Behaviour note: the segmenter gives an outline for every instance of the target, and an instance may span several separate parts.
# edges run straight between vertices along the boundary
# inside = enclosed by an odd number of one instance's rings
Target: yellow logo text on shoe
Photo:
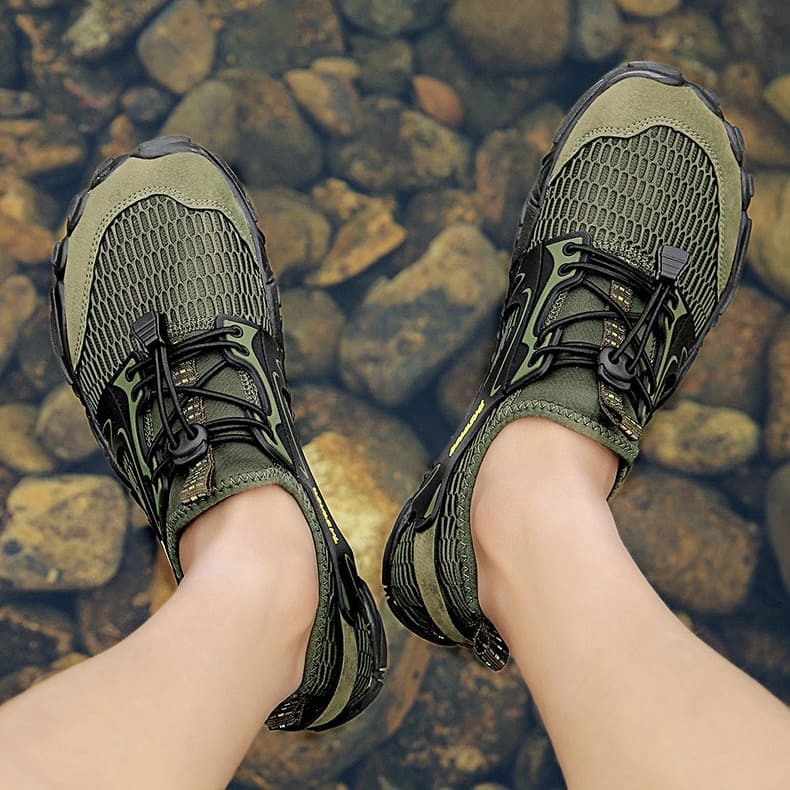
[[[451,447],[449,451],[448,457],[451,457],[455,452],[485,408],[485,401],[482,400],[475,411],[472,415],[460,434]]]

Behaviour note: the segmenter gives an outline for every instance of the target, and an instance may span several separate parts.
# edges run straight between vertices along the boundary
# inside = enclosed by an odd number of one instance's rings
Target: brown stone
[[[150,22],[137,40],[137,54],[145,69],[154,80],[175,93],[183,94],[206,78],[212,68],[215,46],[215,35],[203,10],[196,0],[180,0],[169,6]]]
[[[92,656],[106,650],[131,633],[148,618],[151,604],[151,584],[153,572],[155,546],[152,534],[139,530],[133,530],[128,533],[121,564],[117,574],[105,585],[96,589],[80,592],[76,600],[77,622],[82,643]]]
[[[0,578],[10,581],[14,588],[24,590],[59,590],[97,587],[107,582],[116,572],[120,563],[127,518],[127,502],[120,485],[112,478],[95,475],[66,475],[49,478],[23,478],[9,494],[6,504],[8,518],[0,537]]]
[[[34,287],[29,278],[23,275],[16,274],[8,277],[0,283],[0,373],[4,369],[16,347],[23,327],[33,313],[38,303],[38,297]]]
[[[786,130],[783,123],[768,113],[742,109],[740,105],[724,103],[724,112],[729,122],[740,128],[747,142],[746,151],[747,164],[769,167],[790,167],[790,149],[787,145]]]
[[[492,773],[508,762],[522,740],[526,727],[529,695],[516,667],[512,665],[501,672],[493,673],[463,653],[437,650],[414,705],[400,728],[388,742],[368,755],[361,763],[356,776],[358,788],[395,786],[437,790],[443,787],[470,787],[476,779]]]
[[[305,279],[308,284],[326,287],[336,285],[364,271],[397,248],[405,240],[406,230],[395,221],[390,209],[379,205],[371,205],[359,211],[338,230],[331,248],[321,263],[318,269],[308,275]]]
[[[34,119],[0,120],[0,168],[7,168],[11,173],[23,177],[35,177],[72,170],[83,164],[85,157],[85,144],[75,127],[64,119],[49,118],[45,120]]]
[[[759,542],[757,526],[744,520],[730,509],[722,495],[712,489],[690,480],[659,472],[637,469],[611,504],[622,538],[642,570],[658,591],[674,602],[702,614],[725,614],[733,611],[746,600],[757,561]]]
[[[456,0],[448,14],[448,24],[452,32],[478,65],[491,74],[515,74],[531,69],[556,65],[562,61],[568,45],[570,30],[570,8],[567,0],[558,0],[549,4],[528,0],[522,0],[515,4],[508,0]]]
[[[325,385],[305,385],[294,388],[293,399],[296,422],[303,443],[307,443],[327,432],[333,432],[346,437],[365,450],[369,467],[379,485],[393,501],[403,501],[412,493],[424,471],[428,460],[424,447],[410,428],[399,420],[344,391]]]
[[[287,72],[283,78],[297,102],[320,127],[330,134],[342,137],[351,137],[357,131],[361,118],[360,100],[352,82],[347,79],[330,74],[307,69],[298,69]]]
[[[403,402],[449,358],[469,340],[477,325],[500,301],[504,294],[506,274],[493,246],[474,226],[455,225],[447,229],[436,238],[422,258],[390,280],[376,282],[348,323],[340,347],[341,376],[351,389],[369,393],[377,401],[390,406]]]
[[[478,387],[488,368],[489,362],[495,346],[496,334],[493,326],[490,332],[481,332],[479,337],[466,349],[459,354],[451,366],[441,375],[438,385],[438,397],[441,410],[451,423],[457,423],[471,404]]]
[[[769,172],[763,171],[756,174],[755,181],[755,195],[750,207],[750,212],[753,222],[753,230],[749,251],[750,261],[754,269],[770,289],[785,300],[790,301],[790,266],[786,264],[785,254],[790,244],[790,225],[784,220],[790,208],[790,175],[779,171]]]
[[[312,269],[321,261],[327,252],[332,227],[322,213],[313,208],[306,197],[297,192],[282,188],[251,190],[250,194],[259,214],[259,224],[266,236],[268,257],[277,278],[286,278],[290,275]]]
[[[661,16],[674,10],[680,6],[682,0],[615,0],[621,9],[627,13],[637,16],[652,17]]]
[[[417,105],[423,113],[452,128],[458,129],[463,126],[464,115],[463,106],[460,98],[453,88],[440,80],[427,75],[415,75],[411,79]]]
[[[74,628],[69,618],[59,610],[44,605],[13,604],[0,606],[0,677],[23,667],[44,667],[74,649]]]
[[[288,376],[290,381],[328,378],[335,371],[339,340],[346,320],[343,312],[329,294],[321,290],[296,288],[282,291],[282,308]]]
[[[42,224],[43,219],[39,210],[40,196],[36,190],[24,181],[7,173],[0,180],[0,250],[23,264],[36,264],[48,261],[54,244],[54,238],[52,232]]]
[[[763,96],[766,102],[785,122],[790,123],[790,74],[784,74],[774,80],[766,86]]]
[[[786,590],[790,595],[790,465],[784,465],[770,479],[765,494],[766,529],[772,549],[781,573]]]
[[[63,381],[63,375],[52,347],[51,336],[49,303],[42,300],[30,319],[22,327],[17,344],[17,356],[20,368],[29,386],[33,386],[35,392],[44,393],[51,390]]]
[[[22,473],[44,473],[52,470],[55,466],[50,456],[35,439],[35,425],[37,417],[37,409],[31,405],[19,403],[13,403],[0,406],[0,456],[0,462],[15,471]]]
[[[312,190],[311,194],[314,202],[334,223],[339,225],[345,223],[355,214],[365,208],[373,206],[393,213],[398,205],[394,197],[371,196],[355,190],[344,180],[336,178],[329,178],[318,183]]]
[[[766,397],[764,372],[769,341],[776,331],[782,311],[781,305],[752,286],[742,286],[736,293],[732,304],[708,337],[679,389],[680,395],[713,406],[732,407],[755,417],[763,414]]]
[[[785,461],[790,459],[790,317],[786,316],[770,348],[768,359],[769,405],[765,430],[765,446],[769,457],[775,461]]]
[[[645,458],[677,471],[702,475],[715,475],[732,470],[752,459],[760,449],[760,430],[758,424],[745,414],[734,409],[705,406],[690,400],[679,399],[672,408],[659,411],[646,429],[641,444],[641,452]]]
[[[41,445],[46,448],[51,454],[64,461],[82,461],[97,452],[99,448],[86,419],[85,409],[70,387],[64,383],[59,386],[48,395],[41,405],[35,428],[35,435]]]

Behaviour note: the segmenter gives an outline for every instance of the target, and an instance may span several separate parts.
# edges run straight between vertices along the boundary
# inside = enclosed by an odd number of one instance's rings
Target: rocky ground
[[[259,208],[274,267],[281,281],[294,404],[309,458],[374,587],[382,544],[399,506],[465,409],[490,350],[511,241],[521,203],[563,111],[589,82],[623,59],[656,59],[677,65],[722,96],[726,113],[744,130],[757,187],[752,209],[754,231],[743,285],[673,402],[646,431],[643,456],[613,505],[623,535],[641,566],[676,612],[706,640],[790,702],[790,524],[790,264],[784,256],[790,247],[790,16],[781,0],[373,0],[73,0],[7,0],[0,10],[0,700],[114,643],[142,622],[173,590],[140,515],[99,457],[76,400],[62,383],[48,340],[48,258],[69,198],[97,163],[159,133],[186,133],[222,154],[238,169]],[[367,714],[338,732],[283,737],[262,732],[238,775],[233,788],[554,790],[563,786],[549,742],[515,668],[491,675],[460,654],[430,648],[389,623],[394,656],[387,691]]]

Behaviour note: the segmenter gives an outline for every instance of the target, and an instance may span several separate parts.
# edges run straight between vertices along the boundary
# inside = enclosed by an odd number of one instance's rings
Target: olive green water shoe
[[[73,199],[67,218],[67,235],[53,250],[54,285],[51,293],[52,339],[66,376],[85,407],[90,424],[111,465],[145,511],[178,579],[183,576],[177,547],[184,530],[203,510],[236,493],[267,484],[279,484],[296,498],[312,531],[319,570],[319,607],[310,639],[303,681],[299,689],[273,712],[267,723],[272,729],[323,729],[343,723],[364,709],[380,690],[387,652],[380,618],[366,584],[358,577],[351,549],[330,514],[297,440],[286,382],[278,292],[252,206],[232,171],[217,157],[185,137],[168,137],[146,142],[129,154],[100,164],[88,188]]]
[[[487,448],[505,424],[528,415],[545,417],[602,443],[621,459],[615,490],[636,460],[642,429],[683,378],[707,334],[731,300],[739,276],[750,229],[746,209],[753,193],[752,178],[742,170],[744,147],[741,131],[725,122],[715,96],[688,82],[676,68],[638,61],[609,72],[578,101],[560,127],[524,208],[511,263],[509,288],[499,326],[497,346],[488,371],[460,427],[399,516],[385,551],[383,578],[388,601],[395,615],[415,633],[439,644],[468,646],[488,666],[497,670],[507,663],[508,647],[480,609],[470,527],[470,504],[476,476]]]

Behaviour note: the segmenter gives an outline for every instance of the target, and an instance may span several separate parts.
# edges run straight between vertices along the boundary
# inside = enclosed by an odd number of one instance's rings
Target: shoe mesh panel
[[[657,251],[665,243],[690,252],[692,264],[680,285],[681,292],[691,311],[697,332],[701,330],[718,301],[717,274],[719,203],[716,177],[713,166],[704,150],[687,136],[666,126],[656,126],[629,138],[603,137],[590,142],[568,161],[552,181],[532,237],[532,246],[568,233],[584,230],[590,232],[594,244],[605,251],[624,257],[633,264],[654,271]]]
[[[231,221],[221,211],[191,209],[165,195],[156,195],[137,202],[120,213],[108,227],[100,243],[96,258],[84,344],[77,373],[88,402],[95,409],[103,389],[113,377],[123,361],[138,345],[131,332],[131,323],[144,314],[154,310],[166,314],[169,335],[173,337],[212,327],[218,314],[229,314],[262,323],[271,332],[271,318],[266,311],[260,265]]]

